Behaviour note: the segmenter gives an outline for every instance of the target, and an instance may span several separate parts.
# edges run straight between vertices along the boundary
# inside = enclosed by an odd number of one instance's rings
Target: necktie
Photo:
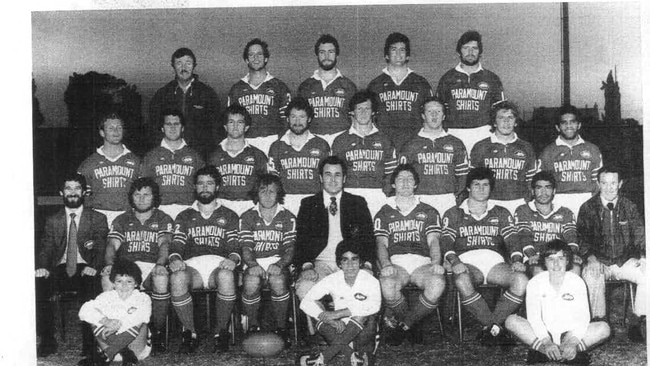
[[[329,206],[329,211],[331,215],[335,216],[338,210],[336,199],[336,197],[332,197],[330,198],[331,202]]]
[[[77,270],[77,250],[78,252],[77,243],[77,226],[75,220],[76,213],[70,213],[71,222],[69,228],[68,238],[68,242],[66,254],[67,257],[66,262],[66,271],[69,277],[73,277]]]
[[[612,202],[608,202],[610,203],[607,203],[607,207],[611,212],[612,210],[613,212],[614,206]]]

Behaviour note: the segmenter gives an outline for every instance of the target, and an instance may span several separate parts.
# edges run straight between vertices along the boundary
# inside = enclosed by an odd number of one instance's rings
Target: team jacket
[[[267,77],[261,84],[256,87],[249,83],[249,74],[248,74],[232,86],[228,95],[228,106],[237,103],[245,107],[252,117],[252,124],[246,134],[248,138],[262,137],[272,135],[278,135],[286,129],[285,114],[286,108],[291,99],[291,94],[289,89],[285,83],[267,73]]]
[[[158,239],[163,235],[169,236],[170,242],[173,231],[173,221],[170,216],[154,207],[151,217],[142,224],[136,217],[133,209],[128,210],[124,213],[120,215],[113,221],[112,226],[107,238],[118,240],[121,244],[117,254],[118,258],[134,261],[140,261],[150,263],[156,263],[159,255],[159,246]]]
[[[479,71],[468,75],[458,64],[455,68],[451,69],[442,76],[438,84],[436,95],[446,106],[446,122],[448,128],[474,128],[490,124],[489,112],[492,105],[500,101],[505,100],[502,83],[497,75],[479,65]]]
[[[267,223],[261,216],[259,209],[259,204],[243,213],[240,220],[240,227],[239,231],[241,248],[248,247],[253,251],[255,258],[265,258],[275,256],[282,256],[286,250],[294,246],[296,238],[296,217],[290,212],[279,205],[273,220]]]
[[[385,193],[390,192],[390,177],[397,165],[396,152],[389,138],[374,126],[371,133],[363,138],[354,127],[350,127],[348,131],[336,137],[332,145],[332,155],[336,155],[345,160],[347,165],[346,188],[378,188],[383,189]]]
[[[298,89],[298,95],[306,99],[314,110],[314,117],[310,125],[311,132],[318,134],[333,134],[348,129],[350,125],[348,104],[351,97],[356,93],[357,89],[355,85],[351,80],[343,76],[338,69],[336,78],[327,84],[321,79],[316,70],[312,76],[301,83]]]
[[[624,197],[619,196],[613,211],[612,221],[613,235],[613,243],[606,242],[602,222],[605,218],[604,210],[608,209],[602,205],[600,195],[596,195],[584,203],[580,209],[577,222],[578,239],[580,247],[580,253],[585,259],[593,254],[600,261],[607,265],[616,264],[620,266],[632,257],[637,258],[645,254],[645,242],[644,223],[635,206],[632,202]]]
[[[93,208],[102,210],[121,211],[127,210],[130,207],[128,201],[128,191],[131,183],[139,176],[141,160],[138,157],[125,147],[123,153],[115,159],[112,160],[105,156],[100,146],[97,151],[83,161],[77,171],[86,178],[90,194],[86,199],[86,205]]]
[[[221,130],[218,126],[218,118],[220,102],[216,93],[210,86],[198,80],[198,76],[194,75],[194,79],[186,92],[181,89],[176,80],[170,82],[156,92],[150,101],[149,116],[150,134],[153,141],[160,141],[162,135],[160,131],[162,112],[168,108],[179,109],[183,114],[185,121],[183,136],[186,142],[200,153],[204,154],[210,150],[217,138],[218,134]]]
[[[540,157],[541,165],[541,170],[547,170],[553,172],[555,178],[557,183],[556,194],[563,193],[585,193],[597,191],[597,172],[602,166],[602,158],[601,153],[597,146],[578,137],[578,143],[571,147],[558,137],[555,142],[547,146],[543,151]]]
[[[141,176],[153,178],[160,187],[161,201],[162,205],[176,204],[189,205],[194,201],[195,186],[194,185],[194,176],[197,170],[201,168],[205,165],[204,161],[195,150],[186,145],[184,141],[179,149],[172,151],[163,139],[160,145],[146,154],[143,161]]]
[[[576,225],[573,214],[571,210],[563,206],[557,207],[554,206],[551,212],[545,216],[538,211],[533,201],[518,207],[515,212],[515,223],[521,242],[522,251],[529,257],[540,253],[544,251],[546,243],[555,239],[560,239],[567,243],[575,249],[578,249]]]
[[[310,194],[319,190],[320,186],[318,167],[321,161],[330,155],[330,148],[327,142],[323,139],[307,131],[308,136],[308,140],[298,151],[291,146],[288,135],[291,131],[287,131],[280,139],[272,143],[269,152],[269,170],[277,172],[281,179],[284,189],[287,194]]]
[[[507,209],[489,202],[487,210],[482,217],[477,218],[469,213],[468,203],[466,199],[461,205],[447,210],[443,218],[443,228],[441,240],[441,252],[444,253],[444,258],[453,253],[459,255],[467,251],[478,249],[487,249],[495,251],[505,258],[521,254],[518,237],[512,216]]]
[[[403,146],[398,162],[412,164],[420,176],[420,182],[417,188],[417,193],[425,195],[436,195],[452,193],[457,194],[465,189],[465,179],[469,170],[468,156],[464,145],[460,139],[447,133],[433,140],[428,137],[421,131]]]
[[[217,255],[227,258],[231,253],[239,257],[238,235],[239,219],[235,212],[219,203],[217,207],[209,218],[204,218],[199,210],[197,201],[191,207],[179,213],[175,221],[175,226],[170,253],[170,259],[175,256],[186,259],[203,255]]]
[[[488,167],[495,173],[496,184],[491,196],[492,199],[501,200],[514,200],[522,198],[529,198],[530,194],[530,182],[533,176],[537,171],[537,162],[534,151],[530,143],[522,140],[517,137],[513,142],[505,144],[497,140],[494,134],[490,137],[482,140],[476,143],[472,149],[470,157],[471,167]]]
[[[249,192],[253,189],[257,175],[266,172],[267,166],[267,157],[261,150],[247,143],[243,149],[234,156],[231,156],[224,148],[226,140],[223,140],[217,147],[215,151],[211,153],[208,160],[208,164],[216,166],[219,170],[222,176],[222,184],[219,190],[219,197],[224,199],[233,200],[250,200]]]
[[[409,69],[406,77],[398,84],[390,75],[387,68],[384,68],[381,74],[368,84],[368,90],[377,94],[379,105],[376,123],[378,128],[391,138],[397,147],[401,147],[406,140],[416,133],[422,125],[421,109],[424,99],[433,96],[433,90],[426,79]]]
[[[375,237],[386,237],[388,240],[388,250],[389,256],[400,254],[416,254],[428,257],[430,256],[427,238],[428,234],[441,234],[441,229],[440,216],[437,210],[431,206],[424,203],[420,202],[409,212],[402,212],[396,207],[395,197],[390,197],[387,204],[384,205],[375,216],[374,221]]]

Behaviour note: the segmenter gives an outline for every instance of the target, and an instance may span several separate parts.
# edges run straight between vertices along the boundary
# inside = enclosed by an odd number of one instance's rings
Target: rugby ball
[[[253,357],[270,357],[278,354],[284,347],[284,342],[280,336],[274,333],[265,332],[259,333],[256,332],[250,335],[243,341],[242,346],[243,350],[249,355]]]

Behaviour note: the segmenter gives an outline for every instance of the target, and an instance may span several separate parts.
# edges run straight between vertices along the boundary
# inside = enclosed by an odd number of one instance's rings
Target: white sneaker
[[[367,366],[369,365],[369,361],[367,353],[363,352],[364,353],[354,352],[353,352],[351,356],[351,366]]]
[[[324,358],[322,353],[317,354],[319,355],[304,355],[300,357],[300,365],[303,366],[325,366]]]

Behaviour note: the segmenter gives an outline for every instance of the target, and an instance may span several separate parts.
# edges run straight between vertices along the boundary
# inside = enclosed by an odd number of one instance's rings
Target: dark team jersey
[[[255,87],[249,84],[249,75],[247,75],[232,86],[228,95],[228,106],[237,103],[245,107],[252,117],[252,123],[245,135],[249,138],[262,137],[272,135],[277,135],[286,129],[285,116],[285,111],[287,106],[291,99],[291,94],[289,89],[285,83],[267,73],[267,77],[259,86]]]
[[[555,142],[547,146],[543,151],[540,157],[541,163],[541,170],[547,170],[553,173],[557,183],[556,194],[563,193],[587,193],[595,191],[597,187],[597,172],[602,166],[602,157],[599,148],[595,145],[589,142],[583,140],[579,137],[578,143],[571,148],[558,137]]]
[[[224,199],[233,200],[250,200],[249,192],[253,189],[257,175],[266,172],[267,162],[267,157],[262,151],[255,147],[247,144],[236,156],[232,156],[223,149],[226,139],[218,145],[216,150],[209,155],[208,164],[216,166],[220,171],[222,178],[222,183],[219,189],[219,197]]]
[[[389,138],[374,126],[370,134],[363,137],[352,127],[346,132],[336,137],[332,145],[332,155],[337,155],[347,162],[346,188],[380,188],[387,192],[390,191],[389,186],[389,177],[393,172],[397,165],[396,152]]]
[[[111,226],[111,230],[108,234],[107,239],[114,239],[120,241],[120,246],[116,256],[122,259],[126,259],[132,261],[140,261],[150,263],[156,263],[159,255],[159,246],[158,239],[163,236],[167,236],[171,242],[173,230],[173,221],[170,216],[154,207],[151,217],[146,220],[144,224],[138,220],[133,209],[128,210],[124,213],[116,217]]]
[[[248,210],[242,214],[240,221],[239,236],[240,234],[240,246],[249,248],[253,251],[255,258],[268,258],[276,255],[282,256],[285,251],[295,245],[296,235],[296,218],[291,212],[279,206],[275,216],[271,222],[267,223],[261,216],[258,206]]]
[[[321,161],[330,155],[330,148],[327,142],[323,139],[308,132],[308,140],[300,150],[293,149],[288,138],[289,130],[283,137],[271,144],[269,152],[269,170],[277,172],[281,179],[284,189],[287,194],[312,194],[320,190],[320,184],[318,168]]]
[[[196,151],[183,143],[179,149],[172,151],[163,143],[146,154],[143,161],[141,176],[154,178],[160,189],[161,199],[161,204],[166,205],[173,204],[190,205],[194,200],[195,187],[193,180],[195,172],[206,164]]]
[[[233,253],[239,256],[238,236],[239,218],[235,212],[219,203],[218,207],[214,210],[211,216],[207,219],[203,217],[198,208],[197,202],[193,206],[181,212],[176,218],[172,244],[170,253],[180,255],[184,260],[203,255],[218,255],[226,258]]]
[[[317,134],[333,134],[348,129],[350,125],[348,104],[351,97],[356,93],[357,89],[355,85],[351,80],[344,76],[337,70],[338,74],[337,77],[325,86],[317,71],[309,78],[301,83],[298,89],[298,95],[306,99],[314,110],[314,117],[311,122],[310,127],[310,131]]]
[[[489,167],[494,173],[496,181],[495,187],[491,194],[491,199],[502,200],[513,200],[530,197],[530,192],[529,187],[533,176],[537,171],[537,162],[534,151],[531,144],[516,137],[513,142],[505,144],[497,140],[494,134],[490,137],[482,140],[476,143],[472,149],[470,159],[471,167]]]
[[[128,200],[128,191],[132,181],[138,177],[141,161],[137,156],[124,147],[123,153],[115,160],[109,160],[103,153],[100,146],[97,151],[83,161],[79,167],[78,172],[83,175],[86,179],[90,193],[85,202],[89,207],[102,210],[121,211],[127,210],[130,206]]]
[[[376,123],[378,128],[389,136],[397,147],[401,147],[406,140],[417,132],[422,125],[421,109],[424,99],[433,96],[433,90],[426,79],[409,69],[406,77],[398,85],[388,73],[388,69],[384,69],[382,73],[368,84],[368,90],[377,94],[379,105]]]
[[[481,66],[477,72],[468,74],[461,69],[460,64],[454,68],[446,72],[439,81],[436,94],[438,98],[446,104],[446,123],[448,128],[475,128],[490,124],[490,118],[489,114],[491,106],[497,102],[505,100],[502,83],[497,75]]]
[[[443,217],[443,228],[441,240],[441,251],[445,258],[452,253],[459,255],[465,252],[477,249],[487,249],[495,251],[505,258],[517,254],[521,255],[518,237],[512,216],[506,208],[488,202],[487,212],[479,219],[469,213],[467,200],[460,205],[450,208]]]
[[[515,223],[521,242],[521,247],[523,252],[533,250],[537,253],[544,252],[545,244],[554,239],[560,239],[577,249],[578,248],[576,223],[572,211],[564,206],[553,207],[552,211],[546,216],[542,215],[537,209],[533,201],[518,207],[515,212]]]
[[[375,216],[374,220],[375,232],[375,237],[386,237],[388,240],[388,250],[389,256],[400,254],[416,254],[428,257],[430,256],[427,238],[428,234],[441,234],[441,229],[440,216],[437,210],[431,206],[424,203],[420,202],[408,213],[402,213],[396,206],[395,200],[392,196],[386,205],[384,205]]]
[[[468,158],[465,146],[461,140],[456,137],[446,133],[442,136],[432,140],[425,136],[421,131],[405,144],[400,154],[399,163],[411,163],[419,174],[420,182],[417,188],[417,194],[436,195],[452,193],[456,194],[465,189],[465,181],[469,168]]]

